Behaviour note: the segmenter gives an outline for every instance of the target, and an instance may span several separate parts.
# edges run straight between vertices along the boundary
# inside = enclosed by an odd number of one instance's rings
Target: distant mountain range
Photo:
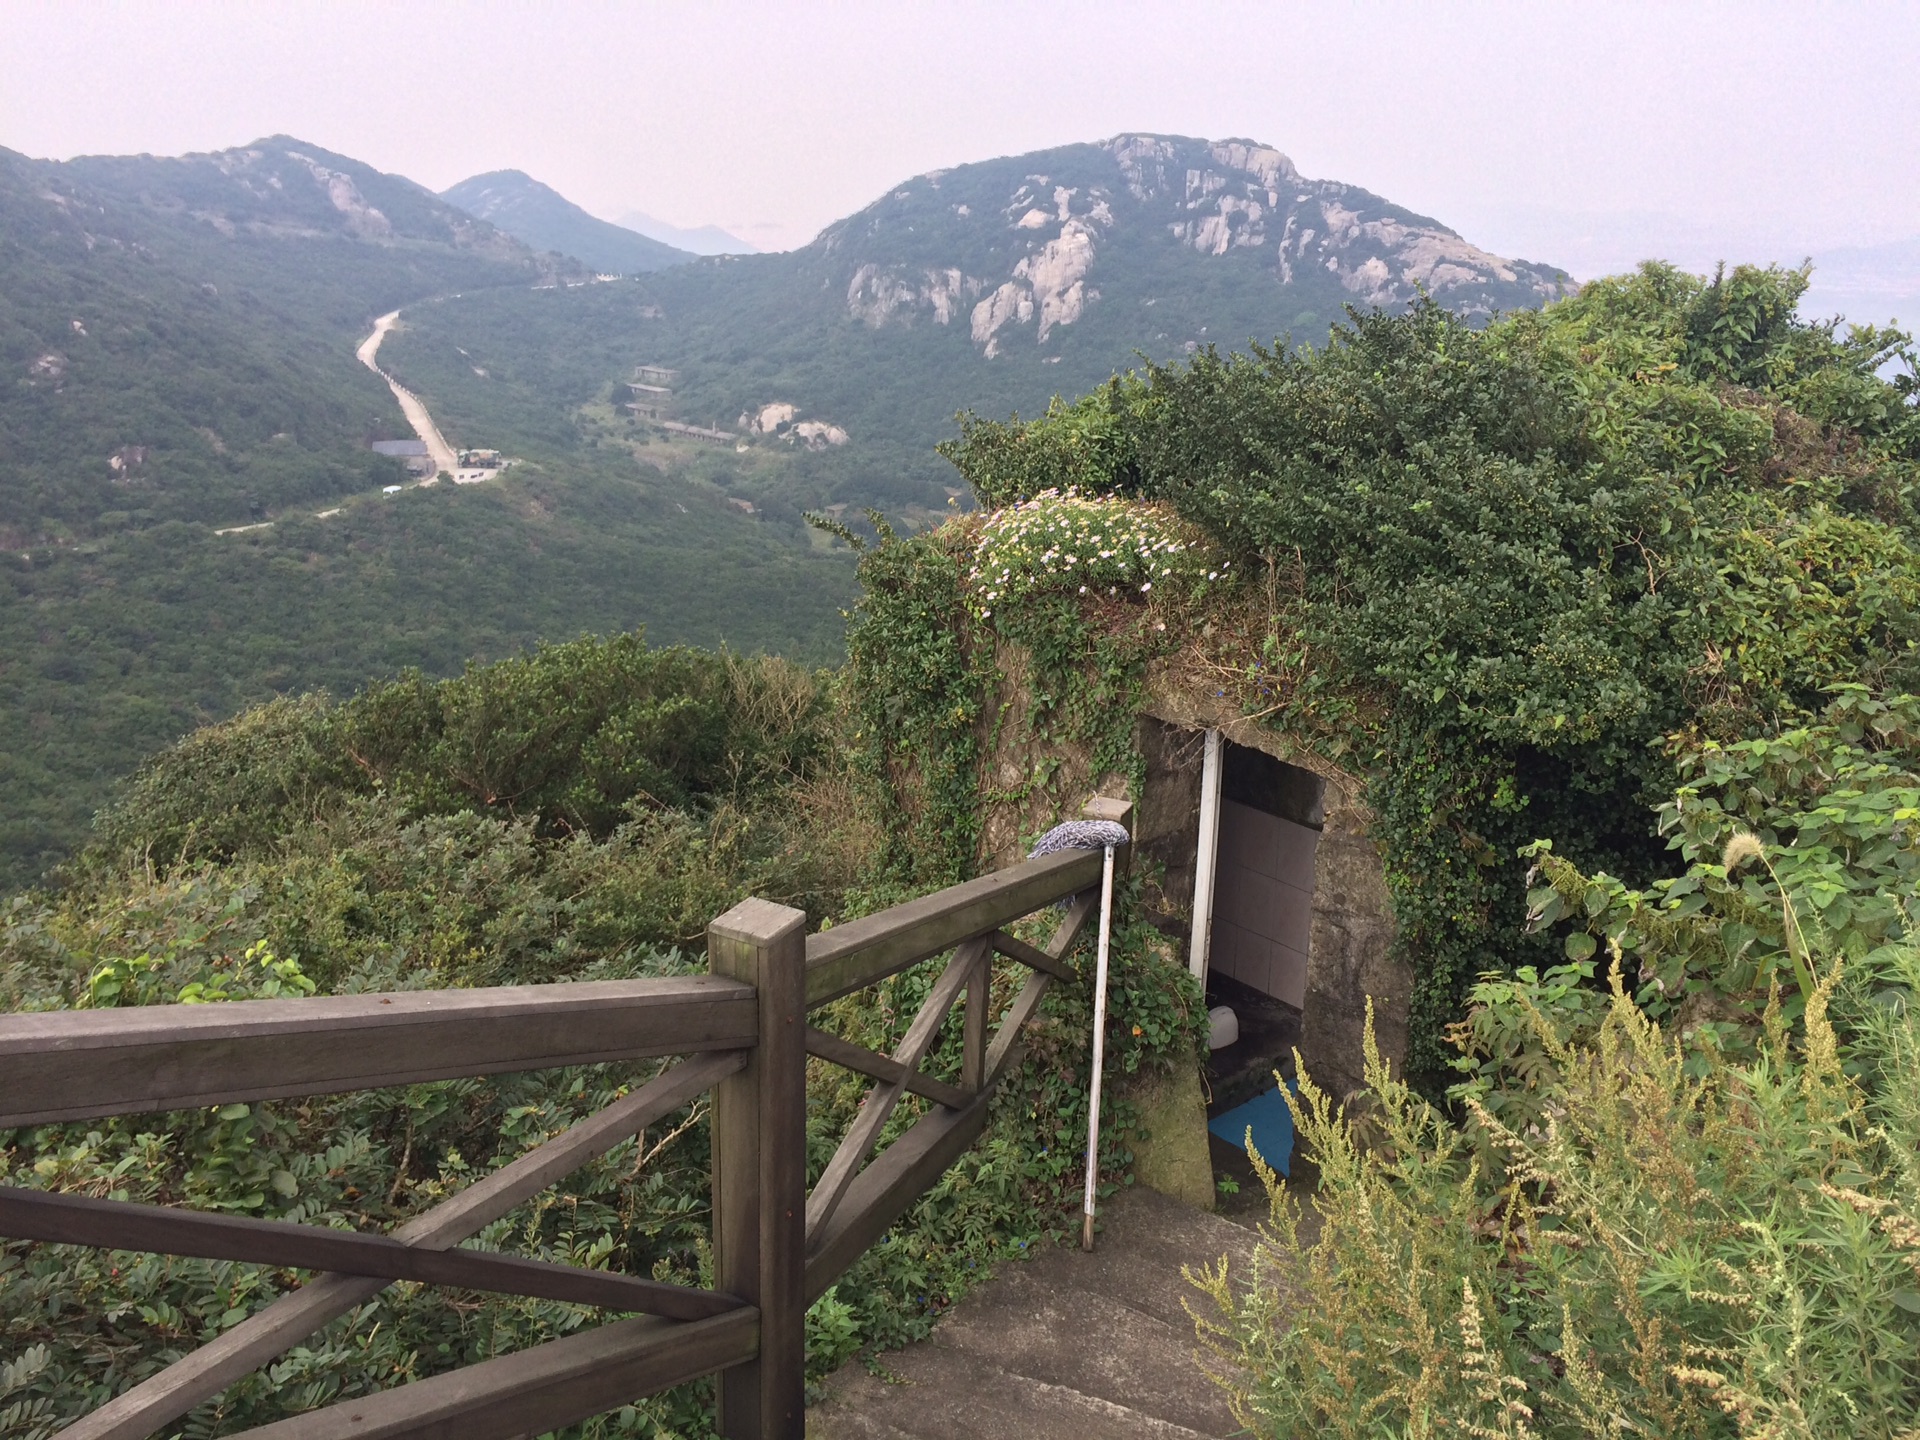
[[[384,381],[354,359],[374,317],[435,298],[488,293],[536,303],[592,288],[592,266],[533,248],[411,182],[289,136],[205,155],[41,161],[0,149],[0,737],[0,893],[30,881],[77,843],[117,777],[191,727],[278,694],[324,686],[340,693],[413,665],[436,675],[546,639],[648,626],[653,640],[773,649],[823,663],[833,657],[852,580],[846,558],[814,551],[800,525],[742,513],[715,487],[595,446],[569,413],[537,400],[522,416],[502,385],[481,420],[454,431],[459,444],[512,436],[517,465],[491,484],[382,492],[408,477],[368,444],[411,433]]]
[[[620,216],[616,224],[698,256],[758,254],[759,249],[718,226],[710,225],[684,229],[637,210]]]
[[[621,402],[634,365],[672,368],[672,418],[728,432],[749,449],[832,443],[834,456],[809,463],[810,482],[783,481],[792,502],[943,506],[951,473],[932,451],[958,410],[1030,413],[1139,362],[1178,360],[1204,346],[1319,343],[1350,306],[1403,308],[1423,293],[1471,320],[1548,302],[1573,288],[1561,269],[1489,254],[1438,221],[1341,182],[1305,178],[1281,151],[1250,141],[1135,134],[972,164],[911,178],[802,248],[777,254],[711,257],[544,298],[473,294],[425,312],[390,352],[412,385],[477,418],[507,401],[557,414]]]
[[[571,256],[600,273],[635,274],[663,269],[695,258],[695,252],[665,243],[635,229],[598,219],[542,183],[517,170],[502,170],[472,177],[441,193],[440,198],[539,250]]]

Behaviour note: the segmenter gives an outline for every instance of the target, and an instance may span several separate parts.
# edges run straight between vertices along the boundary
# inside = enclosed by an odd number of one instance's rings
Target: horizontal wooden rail
[[[1065,957],[1095,907],[1101,852],[1069,851],[1033,860],[807,938],[802,913],[753,899],[710,925],[708,976],[0,1016],[0,1129],[668,1055],[693,1056],[385,1237],[0,1186],[0,1236],[317,1271],[315,1278],[67,1428],[62,1440],[144,1440],[398,1280],[526,1296],[643,1314],[368,1397],[352,1398],[245,1433],[282,1440],[417,1436],[494,1440],[554,1431],[695,1377],[718,1372],[718,1429],[731,1440],[799,1440],[803,1427],[804,1310],[901,1217],[984,1130],[995,1090],[1021,1054],[1020,1034],[1054,981],[1076,978]],[[454,1247],[558,1180],[711,1089],[716,1289],[679,1288],[644,1278]],[[892,1055],[880,1055],[806,1023],[807,1010],[953,950]],[[810,1196],[806,1188],[805,1055],[813,1053],[878,1081]],[[1031,972],[990,1037],[993,953],[1022,963]],[[959,1085],[919,1073],[944,1026],[963,1021]],[[1045,949],[1011,935],[1005,926],[1063,900],[1065,913]],[[880,1135],[908,1092],[937,1102],[883,1150]]]
[[[624,1320],[375,1394],[347,1400],[238,1434],[257,1440],[505,1440],[551,1432],[658,1391],[755,1357],[759,1344],[759,1313],[750,1307],[702,1321],[676,1322],[647,1318]]]
[[[1071,850],[1025,862],[807,937],[807,1004],[809,1009],[864,987],[968,939],[987,933],[1064,897],[1099,884],[1103,867],[1101,850]]]
[[[61,1431],[62,1440],[143,1440],[386,1288],[386,1281],[328,1273],[289,1293]],[[693,1057],[673,1065],[644,1086],[401,1225],[392,1234],[396,1240],[426,1249],[443,1249],[465,1239],[743,1067],[748,1051],[734,1051]]]
[[[219,1003],[0,1015],[0,1130],[34,1124],[409,1084],[442,1079],[752,1046],[759,1035],[754,987],[711,975],[672,978]]]
[[[581,1268],[505,1254],[459,1249],[428,1250],[385,1236],[232,1215],[206,1213],[0,1185],[0,1234],[11,1238],[311,1270],[523,1296],[685,1320],[710,1318],[745,1303],[731,1296],[630,1275]]]

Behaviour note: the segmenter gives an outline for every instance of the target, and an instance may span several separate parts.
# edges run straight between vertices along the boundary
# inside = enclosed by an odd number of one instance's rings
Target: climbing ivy
[[[1905,335],[1796,319],[1806,273],[1744,267],[1708,280],[1654,264],[1477,332],[1429,303],[1400,316],[1356,313],[1316,351],[1202,352],[1180,366],[1151,366],[1030,423],[962,418],[962,436],[944,448],[987,507],[1063,525],[1062,509],[1105,501],[1217,558],[1211,580],[1170,593],[1036,583],[979,563],[1007,521],[969,517],[870,553],[850,644],[872,775],[888,782],[927,853],[956,875],[976,859],[980,801],[1013,798],[982,766],[998,738],[993,705],[1009,667],[1023,661],[1035,740],[1088,746],[1096,768],[1135,774],[1131,730],[1153,661],[1180,655],[1259,722],[1361,775],[1415,984],[1409,1066],[1431,1086],[1445,1077],[1443,1032],[1475,975],[1553,958],[1526,926],[1523,846],[1546,834],[1573,863],[1644,885],[1659,871],[1662,844],[1646,817],[1676,780],[1669,739],[1734,741],[1806,719],[1841,681],[1892,694],[1920,680],[1920,589],[1912,497],[1920,465],[1920,409]]]

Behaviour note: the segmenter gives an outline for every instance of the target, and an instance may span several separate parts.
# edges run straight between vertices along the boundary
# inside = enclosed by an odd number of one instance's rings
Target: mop
[[[1090,1104],[1083,1206],[1083,1250],[1093,1250],[1098,1164],[1098,1141],[1104,1061],[1104,1039],[1116,844],[1126,844],[1129,838],[1125,828],[1111,821],[1079,821],[1055,826],[1033,847],[1029,859],[1066,849],[1101,847],[1104,851],[1102,890],[1097,947],[1090,1088]]]

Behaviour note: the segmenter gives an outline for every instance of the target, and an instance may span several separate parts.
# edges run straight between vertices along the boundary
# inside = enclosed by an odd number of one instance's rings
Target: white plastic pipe
[[[1189,969],[1204,987],[1208,971],[1217,860],[1222,774],[1222,747],[1220,730],[1211,727],[1205,733],[1201,787],[1192,929],[1189,951]]]
[[[1098,1142],[1104,1057],[1104,1036],[1109,963],[1111,913],[1114,879],[1114,849],[1109,845],[1105,850],[1096,967],[1090,1093],[1090,1109],[1083,1211],[1083,1250],[1091,1252],[1093,1244],[1098,1166]]]

